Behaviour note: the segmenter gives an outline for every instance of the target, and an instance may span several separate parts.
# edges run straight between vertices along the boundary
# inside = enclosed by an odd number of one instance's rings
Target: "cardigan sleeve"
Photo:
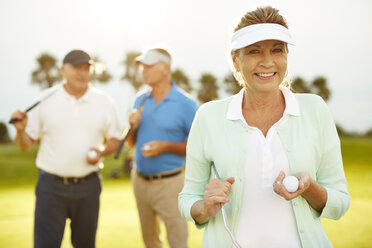
[[[190,212],[193,205],[196,201],[204,199],[204,192],[206,184],[209,182],[211,171],[211,162],[206,158],[204,150],[204,140],[207,132],[206,127],[205,118],[203,118],[203,112],[201,107],[197,112],[188,137],[186,155],[186,164],[185,183],[183,189],[179,195],[179,200],[178,202],[180,211],[183,217],[192,222],[199,228],[203,227],[207,224],[200,225],[196,224]]]
[[[321,157],[319,166],[316,174],[317,182],[325,188],[327,192],[327,202],[319,217],[323,217],[333,219],[338,219],[343,216],[350,206],[350,196],[347,190],[347,184],[344,171],[341,153],[340,142],[334,122],[330,112],[325,102],[321,99],[319,108],[318,109],[318,117],[321,124],[320,135]]]

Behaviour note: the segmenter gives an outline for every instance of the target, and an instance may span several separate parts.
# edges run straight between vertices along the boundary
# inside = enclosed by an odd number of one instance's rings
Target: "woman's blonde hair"
[[[270,6],[266,6],[262,7],[257,7],[256,10],[248,12],[243,16],[238,24],[235,28],[234,30],[235,32],[240,29],[250,25],[256,24],[267,23],[273,23],[281,25],[287,28],[288,28],[287,22],[286,21],[283,16],[279,15],[279,10],[274,8]]]

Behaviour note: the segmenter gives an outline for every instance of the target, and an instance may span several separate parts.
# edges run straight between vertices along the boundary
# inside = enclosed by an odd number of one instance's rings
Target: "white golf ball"
[[[143,145],[143,150],[150,150],[151,147],[149,145],[145,145],[144,147]]]
[[[88,155],[87,154],[88,158],[93,159],[97,157],[98,155],[96,151],[94,150],[89,150]]]
[[[286,188],[288,192],[293,192],[297,191],[299,184],[299,182],[297,178],[293,176],[286,176],[288,177],[284,178],[283,183],[284,187]]]

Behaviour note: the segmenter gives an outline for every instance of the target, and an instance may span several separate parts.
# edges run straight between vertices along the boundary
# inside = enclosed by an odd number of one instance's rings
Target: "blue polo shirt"
[[[162,101],[155,105],[155,100],[151,93],[145,93],[137,97],[134,104],[134,108],[138,109],[142,103],[144,108],[139,126],[137,132],[136,148],[135,153],[136,170],[141,173],[146,175],[150,175],[176,169],[182,167],[185,162],[184,156],[180,156],[172,153],[164,153],[154,157],[144,157],[141,151],[141,149],[145,143],[155,140],[177,142],[182,142],[186,141],[197,109],[196,103],[179,90],[177,86],[172,81],[172,86],[171,90],[168,94]]]

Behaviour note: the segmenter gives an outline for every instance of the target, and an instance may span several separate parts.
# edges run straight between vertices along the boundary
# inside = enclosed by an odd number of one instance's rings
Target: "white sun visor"
[[[136,61],[142,63],[146,65],[152,65],[159,62],[163,62],[167,64],[169,64],[171,63],[171,59],[167,56],[155,50],[149,50],[144,53],[136,58]]]
[[[260,41],[267,40],[277,40],[282,41],[288,44],[295,45],[293,40],[287,28],[281,25],[272,23],[264,23],[258,24],[250,25],[240,29],[233,34],[231,41],[231,50],[237,50],[244,47],[248,46]]]

